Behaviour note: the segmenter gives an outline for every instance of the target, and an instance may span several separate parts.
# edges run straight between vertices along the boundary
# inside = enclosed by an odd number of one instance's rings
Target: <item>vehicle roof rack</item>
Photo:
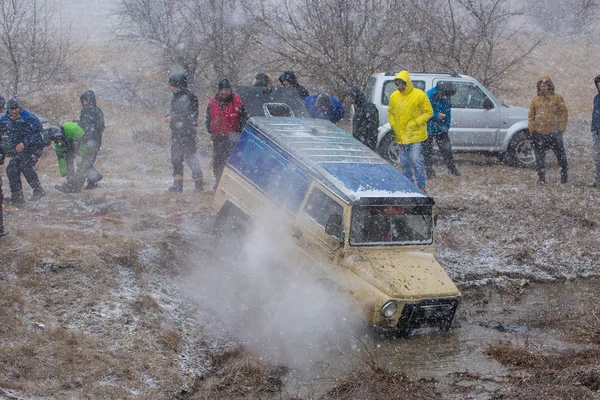
[[[457,78],[461,76],[458,73],[454,72],[445,72],[427,71],[415,71],[411,73],[415,73],[424,74],[443,75],[447,75],[452,77],[456,77]]]
[[[457,78],[461,76],[458,73],[454,72],[446,72],[426,71],[409,71],[410,74],[417,74],[415,73],[422,74],[442,75],[446,75]],[[388,71],[383,74],[386,76],[395,76],[399,73],[398,72],[394,72]]]

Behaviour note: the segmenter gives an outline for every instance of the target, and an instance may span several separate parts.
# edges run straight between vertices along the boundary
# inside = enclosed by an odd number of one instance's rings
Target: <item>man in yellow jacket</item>
[[[408,71],[402,71],[393,79],[398,89],[391,95],[388,110],[388,118],[398,146],[399,159],[405,176],[410,180],[416,183],[420,189],[425,190],[426,178],[422,155],[422,144],[427,138],[427,121],[433,116],[433,110],[428,97],[425,92],[413,86]]]
[[[533,142],[536,160],[536,167],[540,184],[546,184],[546,166],[545,153],[549,148],[555,153],[561,170],[561,183],[566,184],[568,176],[568,167],[565,149],[563,142],[563,134],[566,128],[568,117],[568,112],[562,96],[555,94],[555,88],[553,83],[549,76],[544,75],[537,81],[537,94],[530,103],[528,119],[528,128],[533,137]]]

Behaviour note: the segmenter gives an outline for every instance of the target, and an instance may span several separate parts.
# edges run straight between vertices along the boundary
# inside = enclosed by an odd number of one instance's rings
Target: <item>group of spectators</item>
[[[388,110],[388,117],[398,148],[399,163],[405,176],[424,191],[428,180],[436,176],[433,167],[433,147],[435,141],[450,173],[459,177],[459,171],[454,160],[449,133],[451,124],[452,96],[457,92],[453,82],[442,81],[425,93],[412,85],[409,71],[401,71],[394,80],[398,90],[391,95]],[[561,167],[561,183],[566,183],[568,178],[568,165],[562,137],[568,120],[568,113],[562,97],[554,92],[554,85],[548,76],[542,76],[537,83],[537,94],[531,102],[529,113],[529,131],[532,136],[536,158],[536,168],[540,183],[546,183],[545,152],[553,149]],[[174,183],[168,190],[175,192],[183,191],[183,161],[187,162],[191,169],[196,191],[203,191],[203,179],[195,143],[198,114],[198,100],[187,88],[187,83],[184,74],[173,74],[169,80],[170,88],[173,93],[170,112],[166,119],[170,124],[172,135],[171,158],[173,166]],[[205,124],[213,142],[213,171],[217,187],[226,161],[233,150],[248,116],[240,96],[234,92],[229,81],[225,78],[219,81],[217,94],[210,100],[206,110]],[[323,92],[311,95],[305,87],[299,84],[296,74],[290,70],[281,73],[279,80],[283,87],[295,89],[310,117],[324,119],[336,123],[344,117],[344,111],[341,101],[336,97]],[[355,86],[348,89],[347,94],[350,103],[354,105],[352,129],[353,136],[376,152],[379,118],[377,107],[368,101],[361,87]],[[594,102],[594,117],[592,129],[594,134],[596,173],[596,180],[593,186],[600,186],[600,96]],[[271,87],[274,80],[267,74],[262,71],[255,76],[253,86]],[[600,75],[594,81],[600,93]]]
[[[454,175],[460,174],[454,162],[448,133],[451,121],[451,97],[457,90],[451,82],[440,82],[426,93],[412,86],[409,72],[402,71],[393,79],[398,89],[391,95],[388,110],[389,119],[398,147],[399,158],[404,174],[424,191],[427,179],[435,176],[431,157],[433,141],[436,141],[448,169]],[[528,129],[532,139],[539,184],[546,184],[546,152],[551,149],[556,156],[561,170],[560,184],[568,183],[568,164],[563,139],[568,120],[568,111],[563,98],[555,92],[555,87],[549,76],[543,75],[538,80],[536,86],[537,92],[529,105]],[[594,100],[592,124],[592,134],[594,146],[594,160],[596,172],[593,187],[600,187],[600,75],[594,78],[594,83],[599,93]]]
[[[32,188],[32,194],[27,200],[37,201],[46,195],[35,168],[45,146],[52,142],[56,153],[60,173],[65,181],[62,185],[56,185],[55,188],[63,192],[80,192],[87,179],[87,189],[94,189],[103,176],[95,169],[94,164],[101,145],[104,128],[104,117],[101,109],[97,106],[94,91],[88,90],[80,96],[82,107],[77,121],[68,122],[58,127],[51,127],[44,136],[41,122],[33,113],[22,107],[17,99],[11,98],[6,101],[4,97],[0,96],[0,164],[4,164],[5,156],[10,157],[6,169],[11,195],[5,199],[2,190],[2,182],[0,178],[0,237],[5,235],[2,210],[2,205],[5,200],[17,206],[25,201],[21,174]],[[75,160],[78,155],[82,157],[76,167]]]
[[[169,87],[173,94],[169,113],[165,118],[165,122],[169,123],[171,131],[171,160],[173,168],[173,184],[168,189],[172,192],[183,192],[184,161],[191,168],[196,191],[201,191],[205,188],[197,150],[196,138],[198,122],[198,99],[187,87],[186,76],[182,73],[173,73],[169,79]],[[248,114],[240,96],[234,92],[228,78],[218,80],[216,95],[210,99],[205,112],[205,125],[213,144],[212,165],[216,182],[213,189],[217,187],[226,162],[232,152],[244,126],[248,118]],[[323,92],[310,95],[307,89],[299,83],[296,75],[291,69],[281,73],[279,80],[282,87],[293,89],[303,103],[308,114],[314,118],[325,119],[335,123],[341,120],[345,114],[341,101],[336,97]],[[356,86],[347,90],[350,100],[355,106],[353,129],[354,136],[372,149],[376,148],[379,121],[377,108],[371,103],[367,102],[364,93],[360,87]],[[253,87],[273,87],[273,80],[267,73],[261,72],[254,77]]]
[[[6,170],[12,196],[5,199],[14,204],[25,203],[21,178],[22,174],[32,189],[31,201],[36,201],[46,195],[35,168],[45,146],[52,141],[57,156],[59,171],[65,182],[54,187],[65,193],[80,192],[87,180],[87,189],[94,189],[103,176],[93,166],[100,148],[105,125],[102,110],[97,106],[94,91],[88,90],[80,96],[82,107],[78,119],[49,129],[45,138],[39,119],[13,98],[7,101],[0,95],[0,164],[4,163],[6,155],[10,157]],[[451,120],[452,96],[457,92],[452,82],[440,82],[426,93],[413,86],[408,71],[401,71],[394,79],[397,89],[389,98],[388,117],[398,148],[399,161],[404,175],[421,189],[425,191],[427,179],[435,176],[432,154],[435,140],[450,174],[461,175],[454,161],[449,135]],[[198,98],[187,88],[186,75],[174,72],[169,79],[169,86],[172,93],[170,112],[165,118],[171,129],[171,160],[173,168],[173,184],[168,190],[172,192],[183,192],[184,161],[190,167],[196,191],[204,190],[204,181],[196,141],[199,112]],[[568,166],[563,140],[569,114],[562,97],[556,93],[552,80],[547,76],[541,76],[537,83],[537,92],[529,107],[528,128],[533,140],[539,184],[546,184],[545,152],[550,149],[556,154],[561,171],[561,184],[568,181]],[[218,81],[216,95],[209,100],[205,115],[205,124],[213,143],[213,171],[217,187],[226,162],[234,147],[248,118],[248,114],[239,95],[234,92],[228,79],[224,78]],[[295,89],[310,117],[324,119],[336,123],[344,117],[344,109],[339,98],[323,92],[312,95],[299,83],[295,73],[290,70],[281,73],[279,80],[283,87]],[[368,101],[361,87],[353,85],[346,93],[350,103],[354,105],[352,135],[376,152],[379,119],[377,107]],[[594,99],[592,127],[596,173],[593,187],[600,187],[600,74],[593,81],[599,93]],[[261,72],[256,75],[253,86],[272,87],[273,81],[268,74]],[[0,236],[5,235],[1,205],[4,200],[0,178]],[[81,160],[75,165],[77,155]]]

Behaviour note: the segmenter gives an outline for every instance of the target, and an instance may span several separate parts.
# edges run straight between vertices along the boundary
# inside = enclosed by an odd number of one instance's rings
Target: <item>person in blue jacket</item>
[[[20,175],[23,175],[33,190],[33,194],[28,200],[34,201],[44,197],[45,193],[39,180],[35,167],[42,153],[44,146],[44,141],[41,133],[42,129],[40,121],[34,114],[22,108],[17,99],[11,98],[6,102],[6,113],[0,119],[0,133],[3,137],[2,153],[9,156],[10,160],[6,168],[6,172],[11,190],[11,197],[6,199],[14,204],[20,204],[24,203],[23,189]]]
[[[309,114],[312,118],[325,119],[335,123],[341,120],[344,115],[344,110],[340,101],[337,97],[329,95],[325,93],[319,93],[314,95],[309,96],[304,99],[304,104]]]
[[[426,173],[428,178],[435,178],[435,172],[433,168],[433,141],[435,140],[450,173],[457,176],[460,175],[453,158],[451,143],[448,135],[451,122],[451,98],[456,92],[456,86],[451,82],[446,82],[442,81],[437,83],[435,87],[426,92],[428,96],[433,109],[433,116],[427,122],[428,139],[423,144],[422,150]]]

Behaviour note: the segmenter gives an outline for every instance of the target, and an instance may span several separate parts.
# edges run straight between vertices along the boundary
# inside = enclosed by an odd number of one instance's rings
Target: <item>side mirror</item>
[[[494,108],[494,105],[492,101],[488,98],[485,98],[483,102],[483,108],[487,110],[490,110]]]
[[[329,235],[333,236],[339,239],[342,237],[342,216],[337,214],[331,214],[328,218],[325,228],[325,232]]]

